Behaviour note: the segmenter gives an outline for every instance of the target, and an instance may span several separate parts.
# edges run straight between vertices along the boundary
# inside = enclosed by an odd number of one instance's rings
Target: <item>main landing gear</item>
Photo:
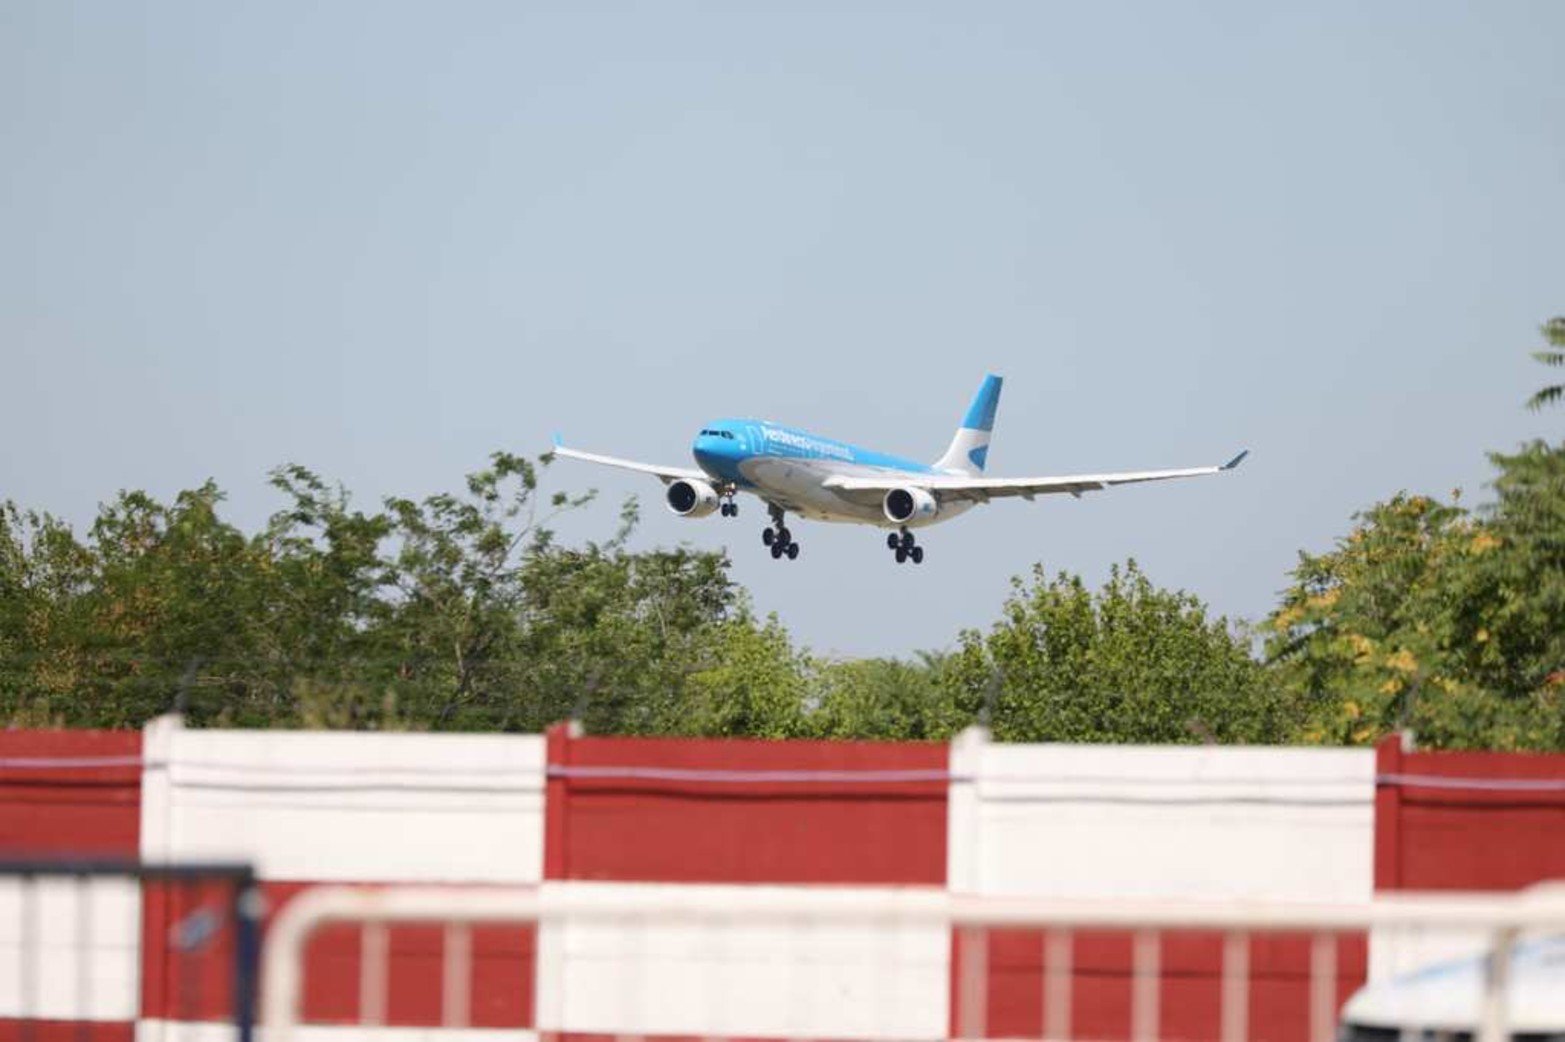
[[[784,512],[775,505],[769,505],[769,510],[774,526],[762,530],[762,543],[769,547],[773,559],[780,559],[785,556],[791,560],[796,559],[800,551],[799,544],[793,541],[790,532],[784,523]]]
[[[897,563],[904,563],[911,559],[914,564],[922,564],[924,556],[923,548],[916,545],[913,534],[904,527],[897,533],[887,533],[887,547],[893,551]]]

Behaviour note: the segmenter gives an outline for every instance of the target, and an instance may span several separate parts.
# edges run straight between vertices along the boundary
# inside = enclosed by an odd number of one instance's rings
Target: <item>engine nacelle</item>
[[[689,479],[679,479],[670,483],[666,492],[666,501],[672,512],[681,517],[690,518],[702,518],[716,511],[719,505],[719,496],[715,489],[704,481]]]
[[[883,511],[886,518],[896,524],[910,525],[928,521],[934,518],[938,512],[938,502],[930,492],[921,488],[910,487],[890,489],[883,498]]]

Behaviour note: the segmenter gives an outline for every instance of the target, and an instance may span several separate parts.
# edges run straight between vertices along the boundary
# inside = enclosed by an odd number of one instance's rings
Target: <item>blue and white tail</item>
[[[939,470],[975,476],[983,473],[1003,380],[1000,376],[990,374],[985,377],[947,451],[934,465]]]

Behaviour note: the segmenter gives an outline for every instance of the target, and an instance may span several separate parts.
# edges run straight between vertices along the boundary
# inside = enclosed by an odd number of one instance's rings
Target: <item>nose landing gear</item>
[[[738,517],[739,507],[736,499],[737,489],[730,486],[721,490],[722,500],[719,507],[720,514],[724,517]]]
[[[769,505],[769,510],[774,526],[762,530],[762,543],[770,548],[772,559],[780,559],[785,556],[790,560],[797,559],[800,551],[799,544],[792,539],[790,531],[784,524],[784,512],[775,505]]]
[[[916,545],[913,534],[904,527],[897,533],[887,533],[887,548],[892,550],[897,564],[905,563],[909,560],[916,564],[921,564],[924,557],[923,548]]]

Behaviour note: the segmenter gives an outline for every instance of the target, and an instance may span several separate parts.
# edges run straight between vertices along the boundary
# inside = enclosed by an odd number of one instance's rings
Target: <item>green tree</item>
[[[1532,357],[1544,365],[1555,367],[1565,365],[1565,315],[1550,319],[1541,329],[1545,339],[1549,345],[1548,349],[1535,352]],[[1536,410],[1558,402],[1565,391],[1565,385],[1555,383],[1542,388],[1528,399],[1528,408]]]
[[[814,702],[807,723],[811,734],[824,738],[904,740],[946,740],[974,721],[971,713],[958,706],[954,698],[955,686],[946,681],[947,662],[944,656],[925,653],[916,662],[877,658],[816,664],[813,674]]]
[[[1267,656],[1277,680],[1301,700],[1308,714],[1306,740],[1365,744],[1397,728],[1413,728],[1424,744],[1440,747],[1555,748],[1565,745],[1560,699],[1565,678],[1565,451],[1537,441],[1512,454],[1494,454],[1497,500],[1474,514],[1455,504],[1403,493],[1356,516],[1354,528],[1326,554],[1303,553],[1280,605],[1268,621]]]
[[[550,546],[529,557],[522,573],[527,592],[516,668],[507,680],[530,701],[524,725],[532,729],[574,715],[594,733],[650,734],[682,728],[682,698],[690,676],[709,667],[713,647],[726,639],[723,626],[740,611],[737,588],[728,577],[729,562],[723,553],[677,550],[630,553],[619,541],[577,549]]]
[[[1355,527],[1326,554],[1302,553],[1278,608],[1267,621],[1266,653],[1277,680],[1302,697],[1311,717],[1304,737],[1316,741],[1367,743],[1409,722],[1415,701],[1466,690],[1469,668],[1464,660],[1482,626],[1469,609],[1474,560],[1497,550],[1499,541],[1463,508],[1427,497],[1402,493],[1355,516]]]
[[[798,737],[805,732],[802,711],[806,699],[808,662],[805,656],[794,649],[785,630],[774,617],[759,624],[745,605],[738,613],[720,624],[704,668],[692,673],[676,715],[663,721],[663,733],[764,738]]]
[[[272,483],[287,502],[252,538],[219,517],[222,495],[210,482],[165,504],[131,491],[102,507],[85,542],[57,520],[4,503],[0,512],[0,714],[9,721],[133,727],[180,702],[193,725],[379,727],[534,730],[574,714],[599,733],[795,733],[800,727],[807,664],[775,621],[757,622],[744,604],[722,553],[683,549],[631,552],[626,546],[638,520],[634,500],[625,504],[612,539],[579,547],[558,546],[548,525],[558,512],[585,507],[593,497],[540,492],[538,462],[501,453],[454,494],[388,499],[379,511],[355,510],[346,491],[295,464],[273,471]]]
[[[1483,509],[1486,532],[1497,542],[1495,553],[1484,555],[1477,579],[1469,585],[1469,599],[1483,598],[1472,606],[1474,643],[1484,651],[1475,664],[1475,682],[1512,696],[1565,686],[1565,443],[1554,445],[1535,440],[1511,454],[1493,453],[1489,458],[1499,471],[1493,484],[1497,499]]]
[[[986,711],[996,738],[1017,741],[1127,742],[1274,741],[1287,736],[1290,719],[1286,705],[1272,692],[1244,637],[1223,618],[1210,618],[1204,605],[1191,594],[1157,588],[1133,560],[1114,568],[1101,591],[1090,591],[1080,577],[1062,573],[1050,579],[1039,564],[1028,583],[1017,577],[1001,618],[987,634],[966,631],[949,670],[954,705],[975,716]]]

